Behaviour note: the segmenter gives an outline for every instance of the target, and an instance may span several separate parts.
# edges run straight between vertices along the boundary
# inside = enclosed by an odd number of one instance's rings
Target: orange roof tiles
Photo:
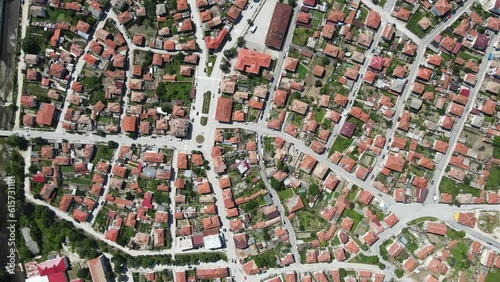
[[[266,54],[254,51],[251,51],[247,49],[241,48],[238,53],[237,61],[235,67],[236,70],[249,73],[255,74],[259,74],[261,68],[269,68],[271,61],[271,56]]]
[[[365,22],[366,26],[367,26],[373,29],[377,29],[380,25],[381,21],[381,17],[379,13],[373,10],[370,10],[366,18]]]
[[[399,156],[396,156],[389,154],[386,159],[386,161],[384,165],[387,168],[394,171],[401,172],[402,172],[404,167],[406,163],[405,159]]]
[[[232,106],[233,100],[230,98],[223,97],[219,97],[217,103],[217,109],[215,118],[217,121],[226,122],[230,122],[231,120]]]

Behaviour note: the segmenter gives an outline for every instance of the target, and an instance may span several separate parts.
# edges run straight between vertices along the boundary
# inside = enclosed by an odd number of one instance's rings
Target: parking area
[[[277,1],[266,1],[257,16],[253,22],[256,29],[253,33],[249,30],[246,35],[245,39],[247,43],[247,47],[250,48],[262,51],[265,47],[264,43],[270,23],[276,2]],[[258,5],[258,3],[253,3],[254,7]]]

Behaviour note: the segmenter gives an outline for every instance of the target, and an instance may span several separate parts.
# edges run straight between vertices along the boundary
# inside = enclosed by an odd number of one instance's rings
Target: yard
[[[177,80],[180,81],[192,81],[192,78],[190,77],[186,77],[180,74],[180,70],[181,64],[177,59],[175,59],[171,62],[164,65],[163,73],[167,75],[175,75]]]
[[[312,36],[313,32],[313,30],[303,27],[298,26],[298,27],[295,28],[292,40],[292,43],[297,45],[304,46],[307,44],[307,41],[310,36]]]
[[[301,210],[296,213],[297,215],[299,230],[304,231],[316,232],[325,227],[327,222],[323,219],[312,213],[308,211]]]
[[[496,191],[500,189],[500,167],[498,166],[492,166],[491,170],[490,168],[490,173],[487,179],[487,181],[485,187],[486,190],[494,190]]]
[[[161,102],[170,102],[178,100],[182,101],[183,106],[189,105],[190,101],[190,97],[192,86],[191,82],[178,82],[170,83],[160,82],[157,87],[156,92]]]
[[[84,185],[88,185],[88,186],[92,185],[92,180],[89,178],[75,178],[73,179],[65,179],[68,183]]]
[[[43,97],[47,97],[48,90],[41,87],[42,86],[38,83],[26,82],[24,84],[24,88],[26,92],[37,97],[38,98]]]
[[[65,166],[60,166],[61,172],[64,173],[74,173],[74,167],[69,165],[63,165]]]
[[[98,145],[97,148],[94,159],[93,159],[92,163],[96,164],[97,162],[102,160],[104,161],[108,160],[111,161],[113,157],[113,148],[107,145]]]
[[[479,60],[479,58],[465,51],[462,51],[458,53],[458,57],[459,57],[467,61],[468,60],[472,60],[478,62]]]
[[[300,64],[299,64],[297,68],[298,78],[300,79],[304,79],[306,76],[308,71],[306,67],[304,65]]]
[[[352,263],[356,263],[369,264],[375,265],[379,263],[379,259],[378,256],[366,256],[362,254],[360,254],[348,262]]]
[[[453,199],[455,199],[458,194],[463,193],[469,193],[476,197],[480,197],[480,190],[461,183],[456,183],[450,179],[446,177],[443,177],[440,184],[439,189],[441,193],[448,193],[452,195]],[[491,173],[490,176],[491,178]]]
[[[449,257],[448,260],[449,265],[456,269],[459,269],[466,270],[470,267],[470,263],[467,257],[468,248],[463,242],[459,242],[455,247],[451,249],[451,254],[453,255]]]
[[[409,232],[407,228],[404,228],[402,232],[403,237],[407,240],[406,246],[411,253],[413,253],[418,249],[419,245],[417,242],[418,240]]]
[[[346,209],[343,214],[347,217],[351,219],[353,222],[354,223],[351,230],[354,231],[355,231],[359,223],[363,218],[363,215],[362,215],[351,209]]]
[[[495,282],[500,281],[500,269],[496,269],[492,268],[488,273],[488,276],[487,274],[485,282]]]
[[[321,124],[321,123],[323,120],[325,116],[326,112],[326,111],[322,109],[317,112],[316,113],[314,117],[314,120]]]
[[[290,188],[289,188],[282,191],[278,192],[280,200],[283,202],[292,197],[294,194],[293,190]]]
[[[418,24],[418,23],[425,15],[418,9],[410,18],[406,26],[409,30],[419,37],[421,38],[425,36],[426,34],[432,30],[432,27],[429,27],[426,32],[420,28]]]
[[[274,250],[269,250],[256,256],[249,258],[255,260],[255,264],[259,267],[275,268],[277,265],[277,258],[275,254]]]
[[[341,136],[337,136],[329,151],[329,156],[335,151],[344,152],[352,143],[352,139],[349,139]]]

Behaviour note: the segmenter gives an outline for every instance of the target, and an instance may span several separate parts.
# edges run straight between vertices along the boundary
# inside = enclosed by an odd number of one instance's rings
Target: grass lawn
[[[26,92],[32,95],[39,97],[46,97],[48,92],[48,90],[41,87],[42,86],[38,83],[26,82],[24,84],[24,88]]]
[[[326,113],[326,111],[322,109],[320,111],[315,114],[314,119],[316,121],[319,123],[321,123],[323,120]]]
[[[315,29],[319,29],[321,22],[321,20],[316,18],[314,18],[311,23],[313,28]]]
[[[458,56],[463,59],[467,61],[467,60],[471,60],[471,59],[477,62],[479,59],[479,58],[467,52],[463,51],[462,51],[458,53]]]
[[[491,269],[486,277],[485,282],[495,282],[500,281],[500,269]]]
[[[379,260],[378,256],[366,256],[362,254],[360,254],[354,258],[349,262],[354,263],[372,264],[374,265],[378,264]]]
[[[307,43],[308,38],[313,35],[313,31],[314,30],[303,27],[298,26],[294,31],[293,37],[292,39],[292,43],[302,46],[305,46]]]
[[[349,139],[341,136],[337,136],[337,137],[332,145],[332,146],[330,149],[329,155],[335,151],[344,152],[352,143],[352,139]]]
[[[285,201],[290,198],[294,195],[293,190],[290,188],[284,190],[279,192],[279,197],[281,201]]]
[[[210,91],[206,92],[203,98],[203,102],[202,111],[203,114],[208,114],[209,112],[211,99],[211,95],[212,95]]]
[[[302,210],[297,212],[297,218],[299,222],[299,229],[302,231],[307,231],[316,232],[325,227],[326,225],[326,221],[320,217],[308,211],[307,211]]]
[[[124,227],[123,229],[119,234],[116,242],[121,245],[123,246],[126,245],[129,241],[134,235],[135,234],[134,229],[133,229],[129,227]]]
[[[404,229],[403,234],[407,241],[407,245],[406,246],[411,253],[413,253],[418,249],[419,245],[416,238],[407,231],[409,230],[405,230]]]
[[[439,55],[444,59],[442,60],[448,61],[452,61],[453,59],[452,55],[449,54],[445,52],[443,52]]]
[[[277,261],[276,255],[274,250],[269,250],[256,256],[249,258],[255,260],[255,264],[259,267],[264,267],[273,268],[277,266],[276,260]]]
[[[343,214],[347,217],[349,217],[354,223],[351,230],[353,231],[356,230],[357,227],[359,223],[363,218],[363,215],[362,215],[351,209],[346,209]]]
[[[112,122],[112,118],[107,116],[99,116],[97,119],[98,124],[104,124],[102,125],[110,124]]]
[[[455,199],[458,194],[463,193],[469,193],[476,197],[480,197],[480,190],[461,183],[456,183],[450,179],[445,177],[443,177],[440,184],[439,189],[441,193],[448,193],[452,195],[453,199]],[[491,178],[491,173],[490,176]]]
[[[297,66],[297,71],[299,75],[298,76],[299,79],[304,79],[306,76],[308,71],[306,67],[301,64],[299,64],[298,68]]]
[[[202,126],[206,126],[208,122],[208,118],[206,117],[201,117],[201,118],[200,122]]]
[[[72,179],[68,179],[66,180],[70,183],[76,184],[89,185],[89,186],[92,185],[92,180],[88,178],[76,178]]]
[[[60,166],[61,171],[63,174],[66,173],[74,173],[74,171],[75,171],[73,166]]]
[[[110,147],[106,145],[98,145],[97,148],[94,159],[93,159],[92,163],[96,164],[97,162],[102,160],[106,161],[107,160],[111,161],[113,157],[114,152],[113,148]]]
[[[217,57],[213,55],[209,55],[211,56],[208,56],[207,65],[206,63],[207,71],[208,76],[210,76],[213,70],[215,63]]]
[[[165,75],[175,75],[177,80],[180,81],[192,81],[192,77],[186,77],[180,74],[180,68],[182,63],[178,60],[177,59],[173,59],[170,63],[164,65],[164,69],[163,70]]]
[[[318,10],[312,10],[311,13],[312,17],[320,19],[322,19],[322,18],[324,15],[324,13]]]
[[[165,93],[166,97],[168,97],[172,100],[180,100],[182,101],[184,106],[188,105],[190,102],[190,94],[192,87],[192,86],[191,82],[181,83],[183,82],[178,82],[174,83],[166,83],[166,89]]]
[[[430,27],[425,31],[421,29],[418,25],[418,23],[424,16],[424,15],[419,8],[410,18],[406,26],[408,29],[420,38],[424,37],[426,34],[432,30],[432,27]]]
[[[76,13],[70,10],[59,9],[55,9],[51,7],[50,6],[47,10],[48,16],[48,21],[53,22],[71,22],[75,14]]]
[[[490,173],[487,179],[487,181],[485,187],[486,190],[494,190],[496,191],[500,189],[500,167],[498,166],[494,166],[490,169]]]

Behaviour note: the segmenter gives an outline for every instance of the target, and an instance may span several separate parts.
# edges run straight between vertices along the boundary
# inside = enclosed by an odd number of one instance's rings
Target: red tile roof
[[[230,122],[231,120],[232,106],[233,100],[230,98],[223,97],[219,97],[217,103],[217,107],[215,119],[218,121],[223,122]]]
[[[244,72],[255,74],[259,74],[261,68],[269,68],[271,61],[271,56],[266,54],[241,48],[238,53],[237,61],[236,62],[235,69],[239,71]]]

